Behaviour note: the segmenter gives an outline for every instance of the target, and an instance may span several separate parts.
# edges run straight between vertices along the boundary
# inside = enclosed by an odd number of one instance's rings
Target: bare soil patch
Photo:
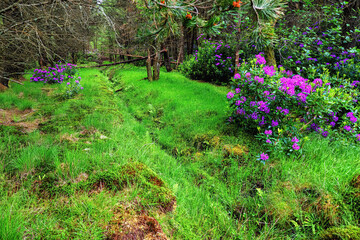
[[[110,234],[107,239],[118,240],[166,240],[168,239],[164,233],[159,223],[156,219],[145,214],[135,215],[132,214],[128,211],[120,211],[116,212],[110,224],[106,227]]]
[[[37,129],[39,125],[42,121],[42,119],[37,119],[29,121],[29,117],[33,114],[35,113],[35,111],[31,109],[29,109],[22,111],[18,109],[0,109],[0,125],[13,126],[19,127],[19,128],[25,132],[32,132]]]
[[[0,83],[0,92],[6,91],[8,88],[4,86],[4,85]]]

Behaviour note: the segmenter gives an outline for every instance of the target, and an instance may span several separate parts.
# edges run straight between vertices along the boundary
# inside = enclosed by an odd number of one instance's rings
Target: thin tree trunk
[[[172,71],[171,66],[169,55],[167,50],[165,49],[164,48],[163,54],[164,58],[164,62],[166,67],[167,72],[171,72]]]
[[[239,60],[240,52],[239,46],[237,43],[236,47],[235,60],[235,68],[234,75],[238,73],[237,72],[239,64]],[[240,30],[241,24],[241,20],[239,12],[237,15],[237,19],[238,21],[236,25],[237,29],[237,33],[236,37],[238,43],[239,42],[240,38],[241,28]]]
[[[196,28],[193,28],[192,32],[192,36],[190,50],[190,54],[193,54],[194,52],[194,48],[196,36]]]
[[[269,46],[265,48],[265,57],[267,65],[276,67],[276,63],[275,54],[273,47],[274,46]]]
[[[179,64],[183,62],[184,56],[184,46],[185,42],[184,35],[184,26],[185,25],[181,24],[180,35],[180,42],[179,51],[176,67],[177,68]]]
[[[153,69],[153,80],[159,80],[160,70],[160,54],[158,50],[157,48],[155,58],[154,57]]]
[[[149,81],[152,81],[153,79],[151,68],[151,60],[150,51],[148,48],[148,57],[146,61],[147,77]]]

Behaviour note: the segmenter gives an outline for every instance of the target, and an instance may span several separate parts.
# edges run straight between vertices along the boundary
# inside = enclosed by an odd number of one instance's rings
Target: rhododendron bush
[[[64,98],[72,98],[78,94],[83,88],[80,83],[81,78],[78,74],[76,67],[76,65],[68,63],[63,63],[59,62],[59,64],[56,64],[55,67],[48,67],[48,69],[35,69],[32,77],[30,77],[31,82],[40,83],[40,82],[50,84],[61,84],[63,85],[62,90],[62,94]],[[61,83],[66,83],[65,86]]]
[[[264,162],[269,158],[267,153],[274,150],[287,152],[288,154],[301,152],[301,147],[305,139],[305,135],[311,131],[315,131],[323,136],[334,140],[345,139],[352,141],[360,141],[357,99],[359,95],[356,87],[359,83],[358,81],[339,87],[332,87],[331,78],[327,73],[316,79],[306,79],[299,75],[295,75],[290,71],[286,71],[282,68],[277,68],[273,66],[266,66],[266,61],[260,53],[253,61],[242,63],[232,81],[232,89],[227,95],[230,104],[231,114],[229,120],[257,131],[256,137],[262,141],[266,150],[259,155],[259,159]]]

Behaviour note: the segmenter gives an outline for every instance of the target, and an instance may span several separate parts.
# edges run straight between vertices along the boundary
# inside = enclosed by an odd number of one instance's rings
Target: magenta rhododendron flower
[[[295,150],[299,150],[300,148],[300,146],[296,143],[295,142],[292,146],[293,149]]]
[[[261,153],[260,158],[260,159],[264,161],[268,160],[269,157],[268,154],[264,153]]]
[[[234,97],[234,93],[233,92],[229,92],[227,95],[227,98],[230,99]]]

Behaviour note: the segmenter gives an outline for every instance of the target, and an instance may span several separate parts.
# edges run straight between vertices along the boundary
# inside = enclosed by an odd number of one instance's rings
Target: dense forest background
[[[163,50],[165,63],[172,62],[177,66],[188,56],[193,54],[203,42],[203,37],[226,41],[231,47],[234,62],[240,57],[246,59],[254,53],[265,51],[266,57],[273,64],[282,64],[291,51],[290,42],[300,41],[301,35],[310,26],[314,27],[314,36],[318,37],[326,31],[331,31],[332,44],[345,50],[359,45],[359,34],[356,30],[359,24],[359,1],[353,0],[348,2],[311,0],[303,1],[271,1],[259,0],[240,3],[238,8],[235,1],[221,0],[195,1],[184,0],[170,1],[118,1],[114,0],[98,1],[63,1],[59,0],[47,1],[18,1],[3,0],[0,5],[0,44],[1,51],[0,62],[1,82],[6,85],[9,78],[15,77],[37,63],[41,66],[51,65],[60,60],[75,62],[87,60],[96,60],[125,61],[141,56],[151,55]],[[330,9],[335,3],[337,10]]]

